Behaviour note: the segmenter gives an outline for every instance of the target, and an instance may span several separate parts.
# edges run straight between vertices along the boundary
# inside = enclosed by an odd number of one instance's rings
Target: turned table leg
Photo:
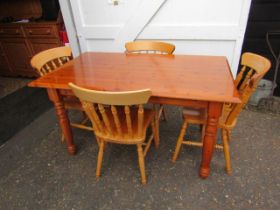
[[[51,88],[47,89],[47,90],[49,98],[53,103],[55,107],[57,116],[59,121],[60,126],[66,140],[68,153],[72,155],[74,155],[76,152],[76,148],[73,142],[73,138],[69,120],[63,103],[62,98],[58,91],[55,89],[49,89]]]
[[[156,129],[155,130],[155,134],[153,135],[157,135],[154,137],[155,147],[158,148],[159,148],[160,141],[159,132],[159,122],[160,118],[159,114],[159,110],[157,106],[157,104],[153,104],[153,109],[155,112],[155,117],[154,122],[155,120],[155,125]]]
[[[206,128],[203,142],[202,157],[199,174],[201,178],[206,178],[209,176],[210,172],[210,165],[212,156],[216,142],[216,138],[217,134],[219,117],[220,117],[222,109],[222,103],[216,102],[210,102],[208,108],[208,116]]]

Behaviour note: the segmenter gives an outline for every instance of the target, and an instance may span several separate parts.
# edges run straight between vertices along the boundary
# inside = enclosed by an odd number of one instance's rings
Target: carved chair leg
[[[145,172],[145,167],[144,156],[143,151],[142,144],[137,144],[138,159],[139,163],[140,170],[141,176],[141,181],[144,186],[147,182]]]
[[[89,120],[88,116],[87,115],[84,111],[82,111],[83,119],[81,123],[82,125],[86,124]]]
[[[102,139],[100,139],[99,147],[98,158],[97,162],[96,175],[97,180],[100,176],[101,174],[101,169],[103,157],[104,147],[104,140]]]
[[[162,119],[163,121],[167,121],[167,117],[166,110],[163,105],[160,105],[160,106],[162,109]]]
[[[159,112],[156,104],[153,104],[153,109],[155,113],[154,119],[156,130],[155,137],[154,141],[155,139],[154,144],[155,142],[155,147],[158,148],[160,143],[159,130]]]
[[[226,134],[227,133],[228,142],[230,142],[231,138],[231,130],[227,130]]]
[[[188,126],[187,125],[187,121],[185,120],[183,124],[178,138],[176,147],[172,160],[174,163],[177,160],[180,150],[182,143],[184,139],[184,136],[186,132]]]
[[[61,131],[61,142],[64,142],[65,141],[65,137],[63,133]]]
[[[100,145],[100,143],[101,141],[99,137],[95,135],[95,133],[94,133],[96,140],[99,147]]]
[[[159,133],[158,128],[155,121],[157,120],[155,119],[153,119],[151,123],[152,131],[154,138],[153,136],[154,142],[156,147],[158,147],[160,139],[159,141],[159,134],[158,136]]]
[[[229,176],[231,173],[231,168],[230,153],[228,141],[228,131],[224,129],[222,129],[222,133],[223,149],[225,158],[226,166],[226,171]]]

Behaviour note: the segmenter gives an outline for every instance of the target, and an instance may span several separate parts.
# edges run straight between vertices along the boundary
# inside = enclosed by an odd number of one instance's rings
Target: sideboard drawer
[[[57,29],[55,26],[50,26],[46,25],[48,26],[25,26],[24,29],[26,36],[31,38],[34,37],[44,37],[53,38],[57,38],[58,34]]]
[[[3,37],[22,37],[24,36],[23,33],[21,26],[14,25],[16,26],[0,26],[0,36]]]

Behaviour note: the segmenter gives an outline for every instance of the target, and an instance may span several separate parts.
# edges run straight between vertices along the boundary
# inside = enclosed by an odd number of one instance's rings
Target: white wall
[[[170,42],[176,45],[176,49],[175,54],[193,54],[216,55],[223,55],[227,56],[234,75],[237,69],[250,6],[251,0],[184,0],[120,0],[120,4],[116,6],[109,3],[109,0],[70,0],[74,20],[80,46],[82,52],[89,51],[116,51],[123,52],[125,42],[135,40],[143,40],[147,39],[160,40]]]

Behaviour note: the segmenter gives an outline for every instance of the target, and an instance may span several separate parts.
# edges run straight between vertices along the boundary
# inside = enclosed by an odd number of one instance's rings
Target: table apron
[[[159,97],[153,96],[149,99],[149,103],[160,104],[172,105],[179,106],[184,106],[200,108],[207,108],[208,106],[208,101],[204,101],[185,99],[169,98],[163,97]],[[73,92],[71,90],[61,89],[57,89],[62,96],[74,96]]]

